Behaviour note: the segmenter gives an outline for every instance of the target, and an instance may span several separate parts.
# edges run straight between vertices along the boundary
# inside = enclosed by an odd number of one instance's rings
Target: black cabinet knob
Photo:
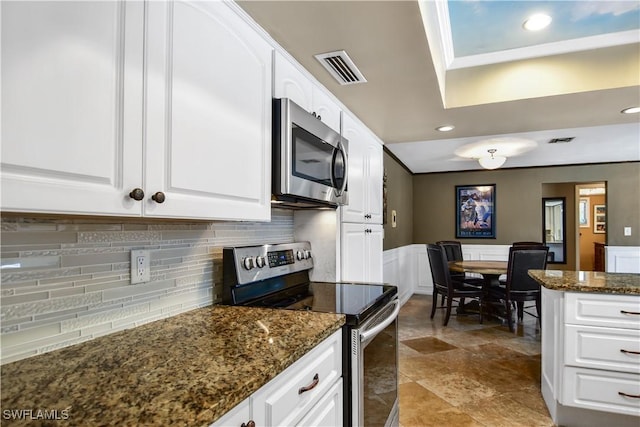
[[[162,192],[157,192],[150,198],[156,202],[160,204],[164,202],[165,200],[165,194]]]
[[[255,427],[255,422],[252,420],[251,420],[246,423],[242,423],[241,427]]]
[[[135,199],[133,200],[139,201],[143,200],[144,196],[144,192],[143,190],[139,188],[134,188],[129,194],[130,198]]]

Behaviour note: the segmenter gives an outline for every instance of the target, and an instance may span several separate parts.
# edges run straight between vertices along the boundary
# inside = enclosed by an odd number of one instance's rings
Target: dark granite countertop
[[[572,292],[581,292],[640,295],[640,274],[624,273],[611,273],[587,271],[536,270],[530,270],[528,274],[545,287],[552,290]]]
[[[2,393],[2,425],[53,425],[52,421],[8,420],[7,410],[32,410],[30,418],[36,418],[39,411],[56,411],[63,425],[207,425],[219,418],[345,324],[343,315],[301,311],[221,306],[209,306],[45,354],[3,365],[1,369]]]

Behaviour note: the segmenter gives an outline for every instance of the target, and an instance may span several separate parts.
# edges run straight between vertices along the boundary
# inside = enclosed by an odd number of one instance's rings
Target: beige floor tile
[[[438,309],[433,320],[429,319],[431,296],[414,295],[402,308],[399,318],[399,334],[401,341],[399,348],[400,394],[400,422],[402,427],[435,426],[484,426],[488,427],[553,426],[540,392],[540,331],[535,318],[525,314],[524,323],[516,325],[516,330],[512,332],[498,320],[488,319],[481,325],[477,316],[452,316],[447,327],[442,326],[443,311]]]

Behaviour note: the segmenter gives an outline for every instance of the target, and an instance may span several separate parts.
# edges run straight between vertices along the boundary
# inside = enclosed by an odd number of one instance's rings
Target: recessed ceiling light
[[[452,125],[445,125],[436,128],[437,131],[446,132],[453,130],[456,127]]]
[[[620,112],[622,113],[627,114],[639,113],[640,111],[640,107],[630,107],[628,108],[624,109]]]
[[[540,14],[535,14],[529,17],[523,24],[524,28],[529,31],[537,31],[542,29],[546,27],[551,23],[552,19],[549,15],[538,13]]]

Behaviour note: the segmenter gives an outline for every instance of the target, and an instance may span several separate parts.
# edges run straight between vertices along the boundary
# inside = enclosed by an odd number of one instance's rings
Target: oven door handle
[[[400,306],[399,299],[395,299],[391,304],[395,304],[395,308],[391,314],[383,321],[370,329],[364,331],[360,333],[360,341],[365,342],[376,335],[383,330],[394,321],[397,317],[400,310]]]

